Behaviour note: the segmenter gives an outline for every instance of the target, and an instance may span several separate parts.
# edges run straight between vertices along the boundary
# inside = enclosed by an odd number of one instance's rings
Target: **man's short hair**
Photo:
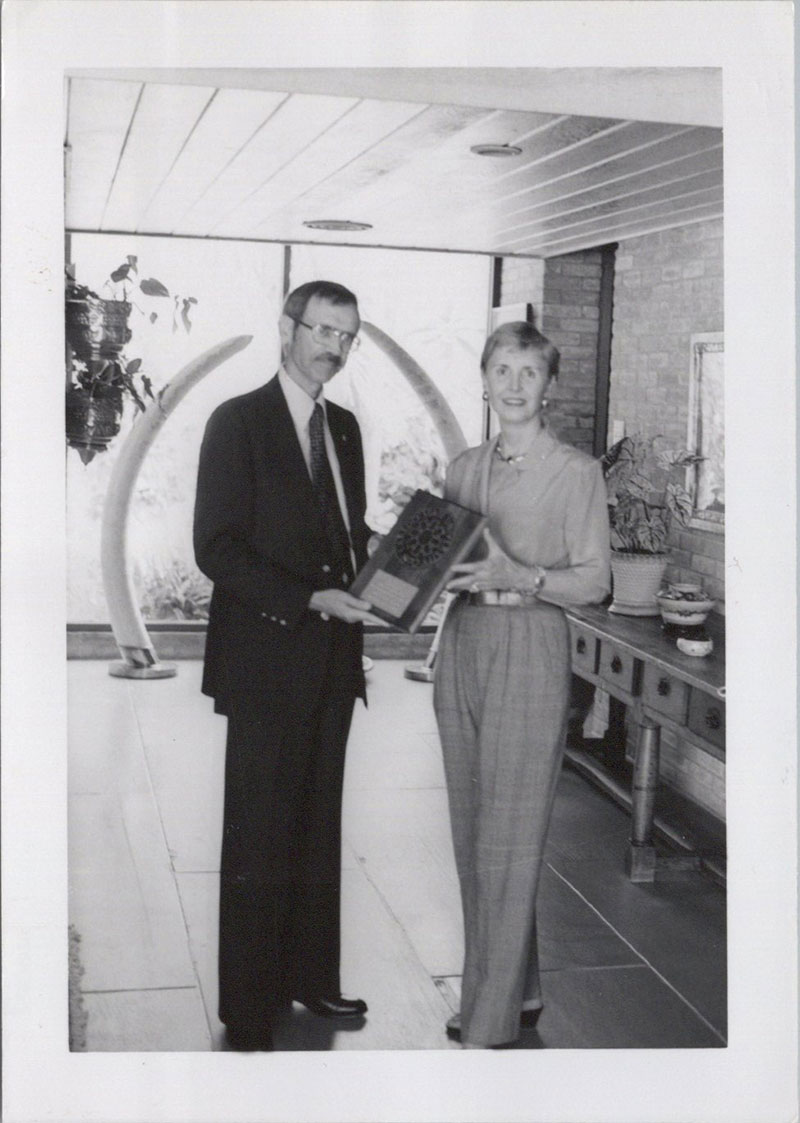
[[[309,301],[315,297],[325,300],[335,305],[350,305],[358,309],[357,298],[353,293],[342,285],[337,283],[323,280],[316,280],[301,285],[292,291],[286,298],[283,308],[283,314],[294,320],[303,319]]]

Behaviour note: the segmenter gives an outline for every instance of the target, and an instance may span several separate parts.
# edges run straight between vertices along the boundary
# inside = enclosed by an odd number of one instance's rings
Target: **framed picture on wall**
[[[724,458],[724,347],[723,332],[692,334],[690,342],[690,392],[688,418],[687,448],[703,457],[702,461],[687,470],[687,487],[693,500],[693,513],[690,526],[723,532],[725,511]]]

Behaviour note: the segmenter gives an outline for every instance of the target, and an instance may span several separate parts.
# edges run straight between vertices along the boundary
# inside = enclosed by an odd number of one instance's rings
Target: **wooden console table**
[[[589,606],[566,611],[571,632],[572,671],[624,703],[638,730],[633,772],[631,837],[625,866],[632,882],[653,882],[656,872],[656,853],[653,843],[653,814],[658,777],[661,727],[673,730],[680,738],[693,743],[718,758],[724,758],[725,734],[725,677],[724,620],[710,617],[706,627],[714,642],[714,652],[702,658],[688,656],[679,651],[673,639],[664,636],[660,617],[633,617],[611,614],[605,607]]]

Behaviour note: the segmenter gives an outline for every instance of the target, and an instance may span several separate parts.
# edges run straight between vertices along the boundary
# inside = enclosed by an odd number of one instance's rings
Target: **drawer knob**
[[[586,649],[586,642],[583,637],[579,637],[576,642],[576,651],[580,654],[585,653]]]
[[[665,697],[669,696],[672,688],[670,680],[665,677],[661,677],[658,682],[657,687],[657,692],[660,696]]]
[[[721,727],[721,716],[720,712],[717,708],[712,706],[707,711],[705,715],[705,723],[708,728],[716,730]]]
[[[622,661],[618,655],[614,655],[610,663],[611,670],[615,673],[619,673],[623,667]]]

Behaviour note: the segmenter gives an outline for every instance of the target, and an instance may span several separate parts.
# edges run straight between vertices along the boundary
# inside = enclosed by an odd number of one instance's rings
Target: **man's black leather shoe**
[[[297,997],[296,1001],[303,1005],[311,1012],[317,1016],[331,1018],[354,1018],[363,1016],[367,1011],[367,1005],[362,999],[348,999],[340,995],[333,996],[313,996]]]
[[[251,1028],[242,1028],[234,1026],[226,1026],[226,1037],[229,1048],[235,1051],[273,1051],[272,1033],[269,1027]]]

